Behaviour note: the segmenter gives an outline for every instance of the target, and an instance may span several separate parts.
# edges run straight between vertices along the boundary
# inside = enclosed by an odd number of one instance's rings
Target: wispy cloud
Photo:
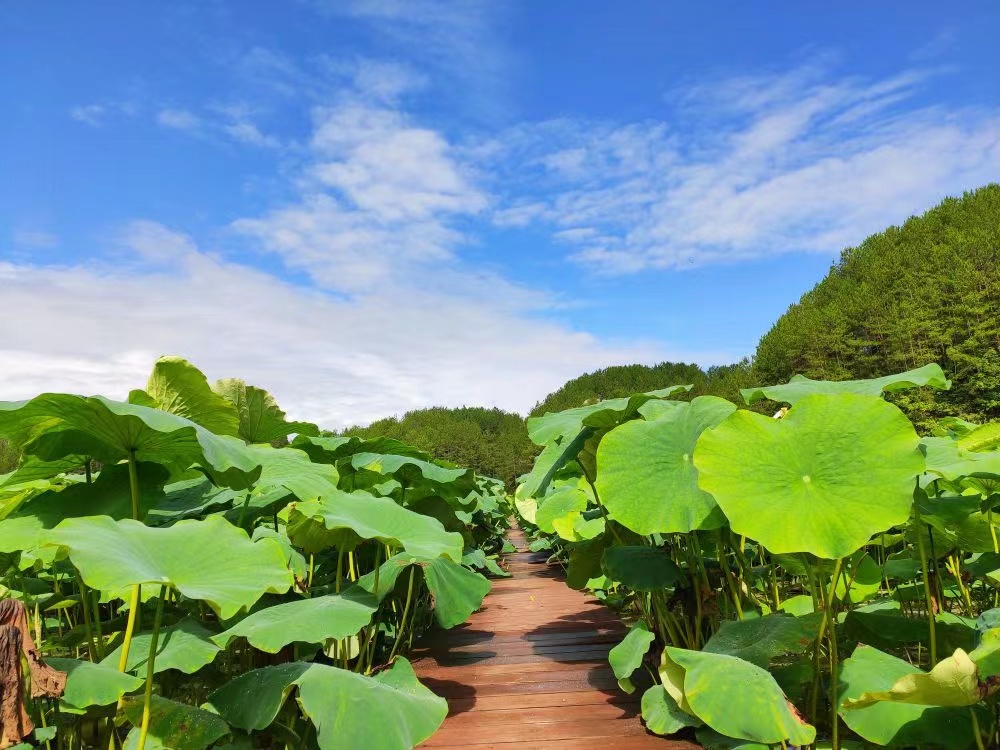
[[[680,268],[741,261],[793,252],[833,253],[948,196],[995,179],[1000,172],[1000,112],[978,109],[951,110],[917,105],[914,96],[928,74],[914,70],[885,80],[837,79],[819,64],[784,74],[730,79],[692,87],[675,98],[675,116],[668,121],[635,123],[561,121],[521,126],[501,136],[494,156],[499,184],[513,185],[495,214],[497,223],[508,225],[548,224],[559,241],[570,244],[574,260],[607,273],[629,273],[651,268]]]
[[[156,116],[157,123],[168,128],[184,131],[193,132],[197,131],[202,127],[202,123],[201,119],[189,110],[176,108],[166,108],[159,111]]]
[[[71,118],[79,122],[95,127],[101,126],[107,113],[107,109],[104,105],[98,104],[91,104],[87,105],[81,105],[72,107],[69,113]]]

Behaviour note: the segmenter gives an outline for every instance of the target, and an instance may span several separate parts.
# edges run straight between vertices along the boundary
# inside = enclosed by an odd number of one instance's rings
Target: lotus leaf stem
[[[148,732],[151,715],[152,690],[155,671],[155,663],[159,634],[167,591],[167,586],[162,584],[158,597],[147,663],[147,669],[142,717],[139,735],[136,746],[136,750],[144,750]]]

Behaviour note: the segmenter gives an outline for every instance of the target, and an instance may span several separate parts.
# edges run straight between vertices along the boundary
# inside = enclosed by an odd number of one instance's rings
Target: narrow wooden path
[[[448,700],[450,712],[442,728],[422,748],[470,748],[474,750],[528,750],[532,748],[558,750],[634,750],[690,750],[695,744],[668,740],[646,732],[639,717],[641,689],[628,696],[620,690],[606,659],[609,650],[624,637],[625,629],[613,612],[594,598],[565,586],[560,566],[546,566],[546,554],[529,553],[522,532],[515,528],[507,536],[519,551],[506,557],[511,578],[495,580],[482,608],[462,626],[430,636],[411,654],[418,677],[431,689]]]

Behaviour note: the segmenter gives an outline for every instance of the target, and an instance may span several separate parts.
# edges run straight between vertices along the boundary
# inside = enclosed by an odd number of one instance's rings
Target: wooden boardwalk
[[[450,712],[443,726],[422,748],[470,748],[474,750],[528,750],[532,748],[558,750],[691,750],[693,743],[668,740],[646,732],[639,717],[641,689],[628,696],[620,690],[606,659],[609,650],[624,637],[625,629],[613,612],[594,598],[565,586],[560,566],[546,566],[546,555],[527,552],[523,533],[515,529],[507,536],[519,551],[506,557],[511,578],[495,580],[483,607],[462,626],[430,635],[411,655],[418,676],[429,688],[449,701]]]

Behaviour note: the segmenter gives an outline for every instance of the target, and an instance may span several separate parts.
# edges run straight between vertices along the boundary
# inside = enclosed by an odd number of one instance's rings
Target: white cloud
[[[463,235],[454,225],[455,219],[477,215],[488,205],[487,197],[472,183],[446,139],[438,132],[413,125],[401,111],[351,98],[334,107],[316,110],[309,165],[302,180],[304,191],[299,201],[261,216],[240,219],[231,226],[235,232],[256,239],[263,250],[280,255],[289,266],[306,271],[318,283],[330,289],[357,292],[431,268],[435,271],[454,259],[454,248],[463,241]]]
[[[697,355],[665,351],[653,344],[605,345],[588,335],[532,316],[514,307],[521,302],[514,287],[495,286],[496,295],[470,297],[390,283],[349,300],[298,287],[242,265],[228,263],[198,250],[192,239],[149,221],[128,226],[121,236],[136,252],[159,261],[183,256],[185,262],[144,269],[88,262],[85,266],[60,268],[0,263],[0,306],[19,311],[19,324],[6,332],[0,353],[0,394],[6,399],[27,397],[42,391],[97,392],[120,398],[142,384],[155,357],[166,352],[184,355],[204,369],[210,378],[240,376],[271,390],[295,418],[314,419],[329,427],[361,422],[429,405],[486,404],[523,412],[570,377],[608,364]],[[705,362],[725,360],[725,355],[701,355]]]
[[[492,151],[498,183],[514,185],[493,217],[498,226],[549,224],[556,238],[573,246],[573,259],[609,273],[628,273],[650,268],[677,268],[740,261],[795,252],[834,253],[945,198],[994,180],[1000,172],[1000,111],[971,109],[946,110],[915,104],[918,87],[930,74],[916,71],[875,82],[832,78],[817,64],[781,76],[745,77],[694,87],[678,98],[677,116],[669,122],[619,123],[559,121],[521,126],[497,138],[503,145]]]
[[[75,106],[70,109],[70,117],[78,122],[82,122],[93,127],[98,127],[102,125],[104,118],[107,113],[107,107],[97,104]]]
[[[202,123],[200,118],[190,111],[185,109],[170,108],[166,108],[159,111],[156,117],[158,123],[165,127],[185,131],[196,131],[201,127]]]

